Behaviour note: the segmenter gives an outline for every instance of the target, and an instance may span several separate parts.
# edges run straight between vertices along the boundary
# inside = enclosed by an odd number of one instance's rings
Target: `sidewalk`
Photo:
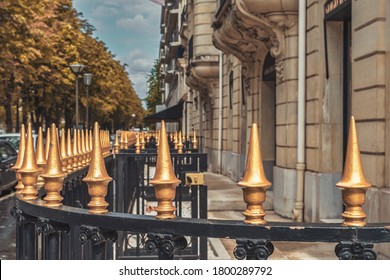
[[[242,213],[246,207],[243,197],[241,188],[237,186],[236,182],[225,176],[219,174],[209,173],[205,173],[205,183],[208,187],[208,218],[212,219],[239,220],[244,220]],[[272,242],[275,248],[274,252],[269,259],[274,260],[302,260],[319,259],[328,260],[337,259],[334,250],[336,243],[332,243],[312,242],[308,243],[302,242]],[[235,259],[233,251],[236,246],[235,240],[209,238],[209,259]],[[266,201],[263,206],[267,213],[265,219],[274,222],[291,222],[292,220],[281,217],[273,212],[273,205],[272,201],[273,195],[273,191],[267,191]]]

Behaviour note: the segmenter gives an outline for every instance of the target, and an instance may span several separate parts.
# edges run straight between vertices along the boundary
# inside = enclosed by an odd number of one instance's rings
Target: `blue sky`
[[[136,91],[139,97],[143,99],[146,95],[146,76],[149,72],[153,64],[153,62],[158,56],[160,36],[160,19],[161,7],[153,2],[146,0],[73,0],[74,6],[78,11],[82,13],[85,19],[96,28],[94,35],[104,42],[111,52],[115,54],[118,60],[129,65],[127,69],[130,75],[130,79],[134,83]]]

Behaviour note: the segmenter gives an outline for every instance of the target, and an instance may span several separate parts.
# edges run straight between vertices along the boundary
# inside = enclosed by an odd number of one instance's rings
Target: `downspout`
[[[305,106],[306,66],[306,0],[299,0],[299,9],[298,54],[298,112],[297,135],[297,162],[296,166],[297,176],[297,188],[296,199],[293,211],[293,218],[299,222],[303,222],[304,212],[303,213],[304,205],[304,188],[305,158]]]
[[[219,85],[218,114],[218,155],[219,173],[222,174],[222,118],[223,112],[222,108],[223,82],[223,54],[221,50],[219,53]]]

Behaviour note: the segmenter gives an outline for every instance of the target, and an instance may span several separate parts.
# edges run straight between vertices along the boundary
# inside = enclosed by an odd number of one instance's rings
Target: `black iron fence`
[[[69,175],[64,182],[62,192],[64,206],[54,209],[46,207],[41,199],[46,195],[42,188],[40,192],[40,199],[32,202],[25,202],[19,197],[15,197],[15,207],[11,212],[17,220],[17,259],[154,259],[158,258],[158,254],[152,250],[151,236],[158,241],[160,237],[160,230],[154,233],[134,231],[128,228],[113,230],[111,224],[101,227],[94,224],[92,214],[88,214],[87,205],[90,200],[86,183],[81,180],[86,176],[88,168],[86,167]],[[154,152],[138,154],[123,152],[106,158],[105,163],[109,176],[114,179],[109,183],[106,200],[109,204],[109,215],[140,216],[150,217],[156,201],[153,187],[150,182],[154,175],[158,155]],[[175,174],[182,181],[177,188],[176,197],[174,201],[177,216],[195,219],[207,219],[207,185],[185,185],[185,172],[206,172],[207,160],[206,155],[197,153],[179,154],[172,153],[171,156]],[[173,244],[180,243],[180,250],[174,250],[179,259],[207,259],[207,238],[188,235],[184,237],[171,236]],[[92,218],[90,222],[82,221],[82,213]],[[55,216],[46,216],[50,212]],[[127,224],[126,218],[122,223]]]
[[[371,185],[365,180],[361,167],[354,118],[351,123],[345,169],[342,180],[337,185],[341,190],[346,208],[343,214],[344,220],[342,224],[306,223],[267,223],[264,219],[265,213],[261,205],[265,200],[265,191],[270,185],[262,170],[257,125],[252,126],[246,170],[243,179],[238,183],[243,189],[247,208],[244,212],[245,221],[207,219],[207,187],[203,185],[200,173],[206,171],[207,155],[195,153],[169,153],[169,146],[166,140],[162,141],[158,156],[154,152],[133,154],[123,150],[118,154],[107,156],[109,148],[105,143],[101,152],[99,138],[94,138],[91,165],[87,176],[87,166],[69,174],[62,185],[63,206],[53,205],[49,208],[42,189],[37,198],[31,198],[33,192],[32,174],[38,174],[37,169],[21,169],[23,184],[26,183],[22,192],[15,195],[15,206],[11,211],[17,221],[16,236],[17,259],[131,259],[135,258],[182,259],[207,259],[207,238],[222,238],[235,239],[237,244],[233,253],[237,259],[267,259],[274,251],[273,241],[326,242],[336,243],[335,253],[339,259],[377,259],[373,244],[390,242],[390,223],[366,224],[362,208],[366,191]],[[45,188],[48,192],[53,185],[58,186],[60,178],[58,174],[45,173]],[[114,179],[109,184],[107,193],[93,194],[95,186],[105,191],[105,185],[109,180],[108,175]],[[31,128],[29,128],[28,152],[26,147],[26,155],[32,156]],[[109,212],[102,214],[92,214],[105,209],[106,200],[109,204]],[[166,193],[156,198],[154,190],[158,187]],[[169,213],[168,218],[161,216],[157,218],[149,213],[156,210],[159,215]],[[57,155],[55,144],[51,146],[50,155]],[[89,191],[87,196],[85,181],[86,179]],[[95,135],[98,135],[98,128],[95,124]],[[102,154],[106,155],[104,168]],[[54,137],[52,143],[58,143]],[[156,199],[159,203],[155,209]],[[151,177],[154,181],[152,188]],[[105,204],[101,208],[99,203]]]

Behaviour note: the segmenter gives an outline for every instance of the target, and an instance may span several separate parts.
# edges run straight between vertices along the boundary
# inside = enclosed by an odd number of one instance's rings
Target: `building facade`
[[[368,222],[390,222],[390,216],[390,104],[387,92],[390,87],[390,1],[382,0],[326,0],[182,0],[178,1],[167,1],[163,10],[172,5],[178,4],[177,28],[179,35],[179,50],[174,63],[162,59],[166,65],[162,72],[165,76],[165,102],[168,107],[182,98],[187,102],[179,128],[189,133],[193,127],[201,138],[201,149],[209,155],[209,169],[229,176],[238,181],[243,173],[251,123],[258,123],[266,177],[273,183],[274,209],[278,214],[309,222],[316,222],[339,218],[343,208],[340,190],[335,187],[342,174],[350,115],[355,117],[363,167],[366,178],[374,186],[367,191],[365,209]],[[169,81],[169,68],[174,64],[180,81],[173,91],[174,83]],[[390,255],[390,247],[382,244],[379,252]],[[165,40],[171,36],[170,29],[163,27],[162,33]]]

